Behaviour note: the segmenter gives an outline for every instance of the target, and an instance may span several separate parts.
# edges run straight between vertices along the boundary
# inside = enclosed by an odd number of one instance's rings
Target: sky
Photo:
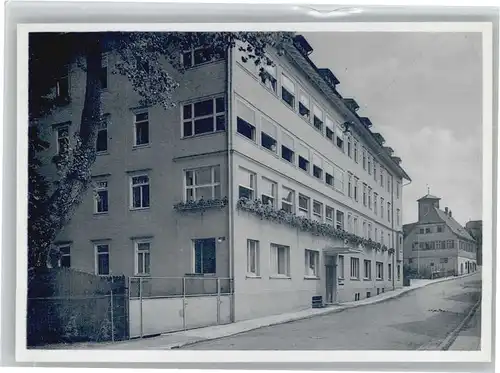
[[[336,87],[342,96],[354,98],[360,107],[358,115],[369,117],[373,124],[372,131],[381,133],[386,141],[385,145],[393,148],[396,155],[402,159],[401,165],[412,179],[411,183],[403,188],[403,224],[417,221],[417,199],[427,194],[427,185],[431,194],[441,198],[440,208],[449,207],[457,221],[463,225],[469,220],[482,219],[482,54],[481,35],[477,33],[371,32],[328,32],[324,33],[304,33],[305,37],[314,49],[310,57],[319,68],[329,67],[341,83]]]

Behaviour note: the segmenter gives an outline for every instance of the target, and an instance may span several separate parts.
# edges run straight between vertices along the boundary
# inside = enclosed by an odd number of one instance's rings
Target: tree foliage
[[[277,32],[190,32],[99,32],[95,33],[31,33],[29,43],[29,123],[30,127],[28,241],[28,265],[30,269],[46,266],[52,243],[60,231],[69,221],[91,183],[91,169],[95,159],[95,145],[98,124],[103,120],[100,73],[103,53],[110,52],[119,57],[112,72],[126,77],[140,97],[140,106],[162,106],[166,111],[176,105],[175,91],[179,82],[165,69],[166,63],[181,73],[185,70],[180,61],[180,52],[194,48],[208,48],[207,59],[219,57],[235,46],[238,40],[244,43],[245,47],[240,47],[244,53],[243,62],[256,64],[264,75],[263,65],[273,63],[265,54],[266,48],[273,46],[280,54],[293,38],[293,33]],[[40,171],[41,163],[37,156],[40,151],[47,149],[48,144],[40,139],[38,122],[66,102],[58,101],[54,88],[56,81],[67,72],[67,65],[79,66],[85,73],[85,95],[79,130],[64,152],[53,159],[58,172],[58,179],[52,186],[45,180]]]

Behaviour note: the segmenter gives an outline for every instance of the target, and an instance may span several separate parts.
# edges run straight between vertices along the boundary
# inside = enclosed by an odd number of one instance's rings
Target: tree
[[[274,64],[265,54],[265,49],[271,46],[281,52],[293,39],[293,33],[217,32],[181,33],[177,32],[143,33],[104,32],[100,33],[30,33],[29,74],[29,119],[30,123],[29,212],[28,266],[30,270],[45,267],[51,250],[52,243],[60,231],[69,221],[91,183],[91,169],[95,159],[95,144],[98,125],[103,118],[100,94],[102,89],[100,77],[103,53],[112,51],[120,58],[113,73],[125,75],[141,98],[141,105],[150,106],[161,105],[166,111],[175,105],[175,93],[178,83],[164,68],[166,62],[182,73],[183,68],[178,57],[180,52],[194,48],[207,48],[206,59],[218,57],[236,45],[237,39],[249,46],[239,48],[245,53],[241,60],[260,66],[261,75],[265,76],[264,64]],[[49,145],[40,140],[37,128],[39,120],[57,108],[60,103],[57,99],[54,88],[68,64],[77,64],[86,73],[85,94],[79,131],[62,154],[53,158],[58,172],[58,181],[50,186],[39,172],[41,164],[35,154]]]

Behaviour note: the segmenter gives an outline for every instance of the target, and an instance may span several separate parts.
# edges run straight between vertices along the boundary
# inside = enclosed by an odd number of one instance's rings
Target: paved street
[[[466,277],[431,285],[408,293],[398,298],[375,304],[299,321],[264,328],[217,340],[202,342],[184,347],[183,349],[214,350],[320,350],[326,349],[345,350],[413,350],[421,348],[430,349],[434,348],[452,332],[465,317],[471,308],[480,299],[481,279],[479,273]]]

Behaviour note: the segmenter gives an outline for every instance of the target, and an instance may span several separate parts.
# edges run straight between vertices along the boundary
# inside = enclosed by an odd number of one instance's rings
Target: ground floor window
[[[338,271],[338,278],[343,279],[344,279],[344,256],[340,255],[338,257],[338,263],[337,267]]]
[[[259,276],[260,272],[260,260],[259,245],[259,241],[248,239],[247,242],[247,273],[254,276]]]
[[[400,270],[400,266],[398,263],[397,268],[397,279],[399,282],[400,278],[400,274],[401,276]]]
[[[383,263],[381,262],[377,262],[376,265],[376,275],[379,280],[383,279]]]
[[[276,244],[271,244],[271,273],[274,275],[286,276],[289,277],[290,275],[290,247]]]
[[[360,275],[360,267],[359,258],[351,258],[350,263],[351,261],[350,276],[351,278],[355,279],[359,279]]]
[[[310,250],[306,249],[305,252],[305,274],[306,276],[310,276],[319,277],[319,271],[318,273],[319,265],[319,252],[314,250]]]
[[[392,266],[389,262],[388,267],[388,280],[391,280],[392,278]]]
[[[216,242],[215,238],[205,238],[203,239],[197,239],[193,240],[194,246],[194,273],[199,274],[216,274]]]
[[[59,267],[71,268],[71,264],[70,245],[61,245],[58,247],[60,255],[59,262]]]
[[[147,240],[136,240],[135,243],[135,275],[150,275],[150,248],[151,242]]]
[[[364,279],[371,279],[371,261],[369,260],[364,260]]]
[[[99,243],[94,245],[95,251],[95,270],[97,275],[110,275],[109,262],[109,244],[105,243]]]

